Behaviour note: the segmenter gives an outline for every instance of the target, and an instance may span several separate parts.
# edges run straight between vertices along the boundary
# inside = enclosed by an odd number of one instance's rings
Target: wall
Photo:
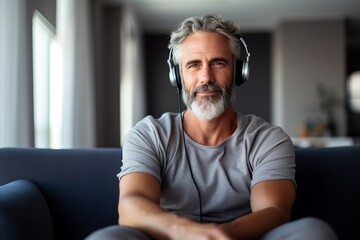
[[[156,117],[160,117],[162,113],[167,112],[179,112],[178,101],[178,97],[176,88],[172,87],[169,80],[168,75],[168,64],[167,66],[168,50],[167,45],[169,40],[167,34],[145,34],[144,39],[145,61],[145,69],[147,96],[147,113]]]
[[[317,85],[320,83],[334,91],[335,95],[343,101],[345,97],[345,32],[343,20],[333,20],[331,21],[294,21],[284,22],[279,25],[274,34],[273,70],[274,68],[272,96],[273,100],[272,109],[273,119],[275,124],[279,125],[291,136],[297,136],[300,125],[309,118],[323,117],[318,107]],[[345,135],[345,117],[344,106],[336,108],[335,114],[337,130],[338,135]]]
[[[98,10],[94,13],[98,14],[96,18],[94,18],[98,23],[98,27],[94,29],[95,51],[95,70],[96,78],[95,82],[96,86],[96,93],[97,143],[97,147],[116,147],[120,146],[120,96],[119,92],[120,88],[120,76],[121,72],[120,65],[120,30],[121,8],[117,7],[97,6]]]
[[[271,122],[271,71],[271,39],[272,34],[268,32],[260,32],[258,33],[244,33],[242,35],[247,44],[250,55],[250,59],[249,63],[250,69],[250,76],[249,81],[236,89],[236,100],[233,108],[238,111],[247,114],[253,114]]]

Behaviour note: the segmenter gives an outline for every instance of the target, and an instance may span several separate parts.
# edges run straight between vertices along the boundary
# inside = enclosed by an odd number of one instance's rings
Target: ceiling
[[[218,15],[231,20],[242,28],[243,31],[248,31],[271,30],[280,22],[286,20],[302,20],[307,19],[316,20],[331,19],[348,18],[358,20],[360,19],[360,0],[104,0],[106,4],[114,4],[130,6],[144,30],[154,32],[168,32],[176,27],[179,22],[188,17],[193,16],[200,16],[210,13]]]

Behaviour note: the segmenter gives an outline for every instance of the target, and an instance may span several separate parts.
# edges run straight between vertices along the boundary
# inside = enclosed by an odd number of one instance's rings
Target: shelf
[[[316,148],[331,147],[350,146],[355,144],[354,139],[350,137],[318,137],[300,138],[294,137],[296,138],[291,138],[293,143],[295,147],[302,148]]]

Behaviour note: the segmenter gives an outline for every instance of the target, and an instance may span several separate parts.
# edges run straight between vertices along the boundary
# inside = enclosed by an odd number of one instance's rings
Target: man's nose
[[[212,71],[211,67],[210,67],[206,65],[204,65],[200,71],[200,83],[203,84],[207,84],[214,81],[213,71]]]

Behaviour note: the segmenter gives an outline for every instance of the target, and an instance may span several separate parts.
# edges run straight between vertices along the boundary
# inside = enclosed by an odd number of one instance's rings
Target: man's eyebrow
[[[196,64],[201,62],[201,60],[195,59],[194,60],[190,60],[184,64],[186,65],[184,66],[190,66],[188,65]]]
[[[220,61],[225,63],[228,64],[229,62],[226,58],[220,57],[216,57],[212,59],[211,58],[210,63],[211,63]],[[194,64],[201,63],[201,60],[195,59],[194,60],[190,60],[184,64],[186,65],[184,66],[188,66]]]

